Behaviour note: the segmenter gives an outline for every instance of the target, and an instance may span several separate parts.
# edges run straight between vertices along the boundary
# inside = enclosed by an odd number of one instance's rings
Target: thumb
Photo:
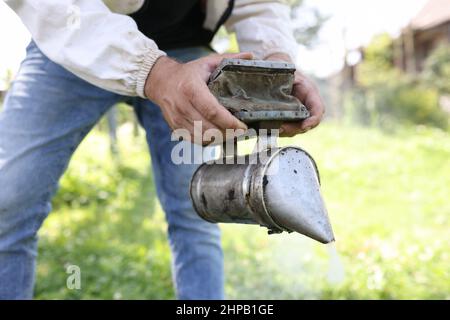
[[[253,59],[253,54],[250,52],[242,52],[238,53],[234,53],[222,54],[222,58],[239,59],[244,59],[249,60]]]
[[[219,65],[222,60],[227,58],[230,59],[244,59],[249,60],[253,59],[253,54],[250,52],[243,52],[239,53],[235,53],[219,54],[214,54],[207,57],[208,59],[208,65],[211,73],[218,65]]]

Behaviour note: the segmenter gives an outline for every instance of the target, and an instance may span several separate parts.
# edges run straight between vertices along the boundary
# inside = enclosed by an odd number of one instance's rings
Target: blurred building
[[[402,31],[401,35],[395,42],[395,65],[406,72],[411,73],[416,73],[422,71],[425,61],[432,51],[442,43],[450,43],[450,0],[429,0],[422,10],[418,13]]]
[[[392,48],[393,50],[392,63],[397,67],[406,73],[413,74],[419,74],[423,69],[425,62],[431,53],[441,44],[450,43],[450,0],[429,0],[426,4],[401,32],[398,38],[394,39]],[[345,114],[344,106],[346,93],[351,92],[354,100],[354,93],[358,91],[358,70],[360,63],[364,61],[366,51],[363,46],[352,51],[359,53],[360,57],[359,61],[355,63],[350,63],[345,59],[341,70],[327,78],[328,90],[326,102],[329,105],[328,116],[335,118],[340,118]],[[450,113],[450,97],[443,96],[441,99],[441,105],[442,109]],[[346,52],[345,56],[348,57],[350,52]]]
[[[450,43],[450,0],[429,0],[419,13],[414,17],[402,31],[399,37],[393,41],[393,64],[404,72],[413,74],[420,73],[423,69],[425,62],[431,53],[441,44]],[[345,90],[357,86],[357,70],[360,62],[364,61],[365,51],[365,47],[361,47],[354,50],[359,52],[361,59],[355,64],[349,64],[345,59],[342,69],[336,74],[330,77],[329,80],[339,84],[339,90]]]

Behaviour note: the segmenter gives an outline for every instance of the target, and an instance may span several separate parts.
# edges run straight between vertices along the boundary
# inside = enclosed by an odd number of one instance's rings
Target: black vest
[[[155,41],[158,46],[161,50],[167,50],[186,47],[197,46],[208,46],[214,35],[222,24],[227,20],[231,13],[234,1],[230,1],[227,9],[224,13],[213,31],[204,29],[203,26],[206,14],[199,0],[146,0],[142,8],[131,16],[137,24],[140,31],[148,37]]]

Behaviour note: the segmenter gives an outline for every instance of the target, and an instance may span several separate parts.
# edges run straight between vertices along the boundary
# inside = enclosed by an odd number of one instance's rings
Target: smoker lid
[[[223,59],[216,69],[210,76],[209,81],[213,81],[224,70],[229,70],[253,72],[290,73],[294,73],[296,69],[294,64],[280,61],[253,60],[237,59]]]
[[[310,113],[307,109],[292,93],[295,77],[295,64],[279,61],[248,60],[242,59],[224,59],[211,75],[208,84],[209,89],[222,105],[230,111],[237,118],[253,127],[257,127],[260,122],[270,122],[274,128],[279,128],[284,121],[300,121],[309,117]]]

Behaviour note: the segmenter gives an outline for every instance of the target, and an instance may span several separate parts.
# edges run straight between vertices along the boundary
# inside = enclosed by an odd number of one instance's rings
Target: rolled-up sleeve
[[[229,32],[235,32],[239,46],[241,51],[245,51],[252,52],[256,59],[263,59],[272,54],[277,53],[284,53],[289,55],[293,61],[296,61],[298,50],[298,46],[294,37],[292,23],[289,6],[281,1],[267,0],[236,0],[232,13],[225,26]]]
[[[157,59],[166,54],[159,50],[155,42],[148,38],[139,31],[135,22],[131,17],[121,14],[114,13],[100,0],[6,0],[7,4],[17,13],[31,34],[38,47],[52,60],[81,78],[97,86],[109,91],[124,95],[145,97],[144,92],[144,86],[148,75]]]

